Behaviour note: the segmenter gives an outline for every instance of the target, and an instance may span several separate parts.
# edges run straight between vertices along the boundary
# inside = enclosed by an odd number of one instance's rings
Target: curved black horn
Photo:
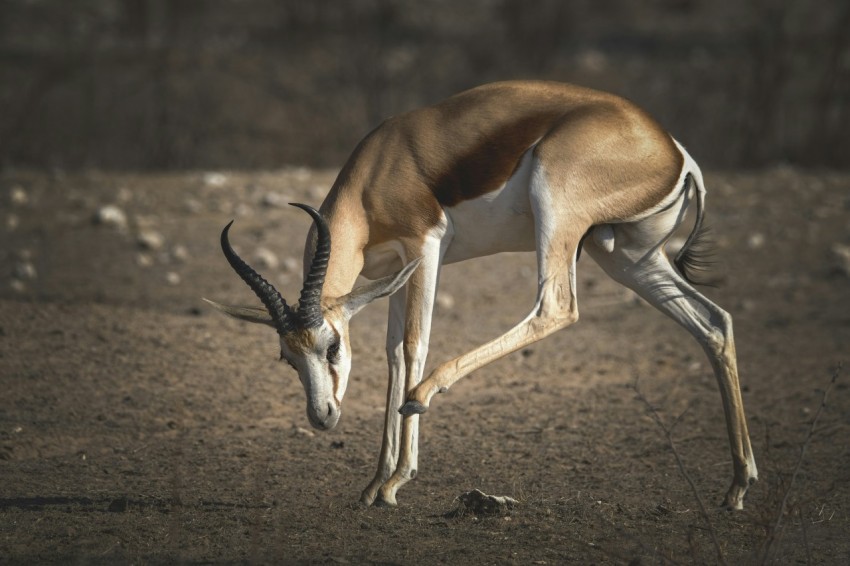
[[[321,309],[321,297],[331,251],[331,238],[328,224],[319,212],[310,206],[298,203],[289,203],[293,206],[300,208],[310,214],[317,226],[317,243],[309,271],[306,275],[300,296],[298,313],[300,324],[307,328],[319,327],[323,321]]]
[[[280,336],[293,331],[295,322],[293,318],[292,311],[282,296],[273,285],[269,283],[237,255],[230,245],[228,238],[228,231],[234,221],[230,221],[221,233],[221,244],[222,250],[228,262],[240,277],[253,291],[261,301],[270,314]]]

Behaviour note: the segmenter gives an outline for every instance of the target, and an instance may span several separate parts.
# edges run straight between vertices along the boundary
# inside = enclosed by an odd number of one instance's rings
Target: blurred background
[[[0,166],[100,169],[275,168],[285,164],[339,167],[362,136],[386,118],[487,81],[517,78],[561,80],[612,91],[640,103],[680,139],[703,166],[752,168],[774,163],[837,168],[846,168],[850,134],[850,5],[847,0],[463,0],[1,0],[0,5]]]

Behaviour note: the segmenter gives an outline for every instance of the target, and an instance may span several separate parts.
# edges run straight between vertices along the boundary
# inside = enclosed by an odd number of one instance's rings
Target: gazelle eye
[[[326,357],[328,362],[332,364],[338,363],[339,359],[339,351],[340,345],[339,341],[334,341],[328,348]]]

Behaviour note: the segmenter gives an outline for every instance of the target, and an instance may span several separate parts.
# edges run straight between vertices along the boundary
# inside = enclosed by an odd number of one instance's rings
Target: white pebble
[[[233,214],[238,217],[242,217],[251,216],[253,212],[252,208],[248,205],[244,203],[239,203],[234,209]]]
[[[267,192],[261,199],[261,204],[266,207],[275,208],[280,208],[285,207],[288,203],[292,199],[280,193],[274,192]]]
[[[14,271],[14,276],[19,279],[24,280],[33,280],[37,278],[37,272],[35,266],[31,262],[27,261],[21,261],[16,264]]]
[[[186,247],[178,244],[172,250],[171,257],[172,255],[173,259],[179,262],[185,262],[189,257],[189,253]]]
[[[762,248],[764,245],[766,240],[765,236],[761,233],[756,232],[752,234],[748,237],[747,244],[748,248],[752,250],[756,250]]]
[[[138,266],[143,268],[147,268],[152,266],[154,262],[151,254],[141,253],[136,256],[136,262]]]
[[[216,187],[220,187],[224,185],[227,181],[227,177],[221,173],[215,172],[208,172],[203,175],[203,183],[208,186]]]
[[[6,227],[7,231],[12,231],[16,230],[19,225],[19,219],[17,215],[13,214],[9,214],[6,219]]]
[[[113,205],[105,205],[98,209],[94,219],[95,223],[121,230],[126,230],[127,226],[127,216],[121,209]]]
[[[185,200],[184,205],[186,212],[193,214],[198,214],[203,210],[203,206],[201,202],[194,198],[190,198]]]
[[[140,247],[147,250],[159,250],[165,245],[165,238],[160,233],[153,230],[144,230],[138,234],[137,242]]]
[[[279,266],[280,262],[276,254],[275,254],[270,250],[263,247],[257,248],[254,254],[258,267],[265,269],[275,269]]]
[[[12,188],[11,193],[11,201],[13,205],[18,206],[22,206],[28,204],[29,198],[27,193],[21,186],[17,185]]]
[[[850,277],[850,246],[845,245],[838,243],[832,245],[831,250],[837,270],[847,277]]]
[[[181,281],[179,274],[175,272],[168,272],[166,275],[166,282],[170,285],[179,285]]]
[[[292,274],[299,272],[302,267],[302,262],[293,257],[288,257],[283,260],[282,265],[282,272]]]
[[[445,292],[437,292],[436,302],[439,307],[445,309],[449,309],[453,308],[455,304],[455,300],[453,296]]]

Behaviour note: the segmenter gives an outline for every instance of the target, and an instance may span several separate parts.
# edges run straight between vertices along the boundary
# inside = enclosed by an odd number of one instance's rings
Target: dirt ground
[[[369,307],[352,322],[354,365],[340,425],[329,433],[309,431],[302,388],[293,372],[279,361],[274,331],[226,319],[204,306],[199,297],[251,305],[255,297],[228,267],[218,247],[219,231],[233,217],[233,244],[289,297],[298,296],[300,257],[309,217],[281,203],[293,200],[318,205],[335,174],[294,168],[274,172],[147,174],[5,172],[0,184],[0,563],[566,564],[714,563],[713,532],[727,563],[850,564],[850,357],[850,270],[840,256],[850,243],[850,175],[778,168],[759,172],[707,172],[709,222],[714,226],[726,285],[705,292],[732,313],[746,407],[760,474],[741,513],[717,508],[732,476],[718,389],[703,353],[686,332],[606,278],[588,256],[579,261],[579,324],[485,368],[438,397],[422,420],[419,477],[400,492],[398,508],[367,508],[357,503],[377,464],[386,382],[384,343],[386,300]],[[524,315],[534,299],[535,268],[532,254],[506,254],[446,267],[435,321],[429,367],[502,332]],[[474,488],[520,501],[510,512],[490,516],[456,513],[456,497]],[[672,438],[695,492],[677,466],[675,453],[635,390],[635,382],[668,426],[681,414]],[[822,396],[841,361],[844,365],[821,412]],[[701,514],[697,495],[709,510]]]

